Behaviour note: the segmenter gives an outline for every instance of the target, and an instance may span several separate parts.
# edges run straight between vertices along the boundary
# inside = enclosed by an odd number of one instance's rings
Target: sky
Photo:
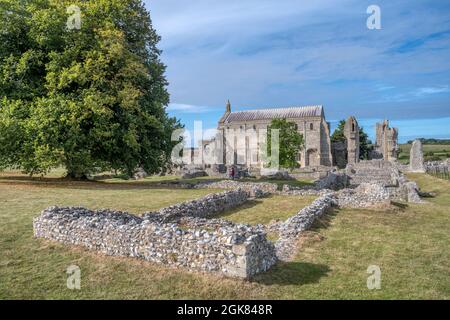
[[[329,0],[226,0],[153,0],[145,2],[157,32],[162,38],[158,48],[163,50],[161,59],[167,66],[168,89],[172,100],[166,111],[178,118],[192,131],[195,119],[203,121],[203,129],[214,128],[225,109],[226,100],[230,99],[233,111],[260,108],[311,105],[324,105],[326,118],[334,129],[338,120],[354,115],[373,140],[375,122],[388,118],[393,126],[399,126],[399,142],[421,137],[450,138],[450,1],[434,0],[395,1]],[[371,5],[378,5],[381,13],[381,29],[368,29],[366,22],[370,15],[366,9]]]

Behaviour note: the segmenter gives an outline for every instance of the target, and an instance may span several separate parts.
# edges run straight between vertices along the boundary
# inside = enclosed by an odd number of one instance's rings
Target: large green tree
[[[363,127],[360,127],[359,130],[360,158],[361,160],[368,159],[369,157],[369,153],[372,148],[372,146],[371,148],[372,143],[368,136],[365,132]],[[346,122],[345,120],[340,120],[338,126],[333,133],[331,137],[331,142],[345,142],[346,138],[344,134],[344,129]]]
[[[100,170],[119,170],[131,175],[136,166],[142,166],[147,172],[152,173],[165,170],[170,163],[170,153],[176,142],[171,142],[171,132],[181,125],[176,119],[168,117],[164,107],[169,103],[164,65],[160,60],[160,51],[156,46],[160,39],[153,28],[149,14],[140,0],[99,0],[93,1],[69,0],[0,0],[0,90],[0,166],[18,167],[31,174],[47,172],[52,167],[62,165],[66,168],[69,176],[79,178]],[[72,12],[68,13],[66,9],[73,5],[78,6],[81,14],[81,28],[67,28],[67,22]]]
[[[304,144],[303,135],[298,132],[296,124],[285,119],[273,119],[268,127],[267,136],[267,154],[270,158],[272,147],[272,137],[273,129],[279,130],[279,163],[280,167],[287,168],[294,168],[299,166],[297,160],[297,156]]]

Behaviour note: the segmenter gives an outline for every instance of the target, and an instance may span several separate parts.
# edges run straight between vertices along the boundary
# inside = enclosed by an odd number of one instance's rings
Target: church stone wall
[[[222,158],[220,162],[228,166],[233,165],[240,165],[252,168],[262,168],[262,164],[261,149],[265,144],[267,129],[273,119],[278,118],[284,118],[288,121],[296,124],[298,132],[302,134],[304,139],[304,146],[298,155],[297,160],[301,167],[333,166],[333,161],[329,125],[325,120],[322,106],[317,106],[270,109],[273,114],[269,118],[264,110],[253,110],[246,114],[242,114],[231,112],[231,106],[228,102],[226,111],[219,121],[218,126],[219,135],[216,139],[220,140],[220,143],[215,143],[216,150],[222,153]],[[219,154],[216,158],[221,158]]]
[[[235,123],[219,127],[220,131],[224,132],[226,144],[224,152],[226,156],[226,165],[237,164],[242,164],[251,167],[261,167],[261,158],[259,152],[259,147],[264,143],[268,126],[270,125],[270,121],[254,121],[250,122]],[[286,119],[290,122],[294,122],[297,126],[297,131],[303,135],[305,144],[300,156],[300,164],[302,167],[307,166],[317,166],[324,165],[331,166],[331,151],[329,133],[326,127],[327,124],[319,117],[306,120],[292,119]]]

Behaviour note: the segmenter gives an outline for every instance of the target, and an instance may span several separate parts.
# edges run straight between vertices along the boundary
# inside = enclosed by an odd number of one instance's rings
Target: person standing
[[[230,172],[231,179],[235,180],[234,179],[235,175],[235,171],[234,166],[232,166]]]

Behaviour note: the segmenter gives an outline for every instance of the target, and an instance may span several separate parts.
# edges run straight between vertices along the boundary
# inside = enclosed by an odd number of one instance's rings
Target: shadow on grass
[[[194,178],[188,179],[177,178],[173,179],[150,180],[142,179],[144,180],[125,179],[120,175],[111,175],[109,174],[99,175],[87,180],[78,180],[65,177],[32,176],[20,174],[5,174],[0,172],[0,184],[14,184],[23,185],[27,184],[48,187],[57,187],[64,188],[69,187],[77,189],[130,189],[181,189],[188,189],[193,188],[195,184],[202,183],[218,182],[226,179],[219,177]],[[249,179],[238,179],[239,182],[245,182],[249,181],[257,183],[260,182],[271,182],[279,184],[279,190],[283,184],[279,181],[272,181],[265,179]],[[282,182],[284,183],[303,186],[311,183],[302,181],[293,181],[287,180]],[[120,181],[110,181],[117,178]]]
[[[317,283],[321,278],[326,276],[331,270],[327,265],[310,263],[306,262],[290,261],[288,262],[280,261],[268,271],[264,273],[256,275],[251,281],[261,284],[268,285],[302,285],[306,284]]]
[[[340,209],[338,208],[330,208],[327,213],[316,219],[309,230],[309,231],[313,231],[318,232],[323,229],[328,229],[326,228],[330,227],[331,223],[340,211]]]
[[[402,210],[403,211],[407,209],[408,208],[408,204],[399,202],[397,201],[390,201],[391,205],[397,208]]]
[[[311,186],[315,184],[311,181],[306,180],[288,179],[280,179],[260,178],[243,178],[236,181],[246,182],[261,183],[272,183],[277,184],[279,192],[280,191],[281,191],[284,184],[289,185],[295,187],[300,187]]]
[[[45,177],[16,176],[2,175],[0,178],[0,184],[11,185],[24,185],[61,188],[67,188],[91,190],[104,189],[113,190],[148,189],[166,189],[170,190],[183,189],[193,189],[193,186],[197,183],[196,181],[179,179],[175,180],[159,181],[148,181],[142,180],[136,181],[131,179],[117,182],[112,182],[92,179],[88,180],[73,180],[69,178]],[[212,182],[218,180],[201,180],[201,182]]]

